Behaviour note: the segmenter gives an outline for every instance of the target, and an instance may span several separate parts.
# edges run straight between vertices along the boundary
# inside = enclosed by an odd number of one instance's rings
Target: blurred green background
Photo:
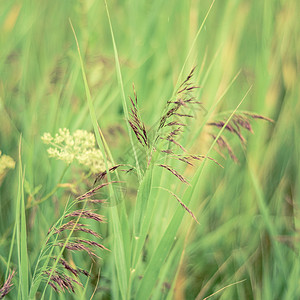
[[[232,141],[234,150],[240,161],[237,165],[228,158],[224,160],[216,151],[212,156],[223,164],[224,170],[210,165],[201,180],[198,206],[192,208],[200,222],[200,226],[192,226],[189,231],[187,245],[183,254],[175,285],[174,299],[202,299],[227,285],[242,279],[246,280],[217,294],[214,299],[300,299],[299,226],[299,182],[299,140],[300,106],[299,102],[300,26],[299,20],[300,2],[296,0],[238,0],[226,1],[216,0],[198,37],[197,33],[212,2],[207,0],[171,1],[120,0],[107,2],[117,45],[126,95],[131,95],[133,81],[137,91],[143,120],[149,128],[158,120],[166,101],[171,97],[181,69],[190,51],[183,75],[187,75],[192,67],[196,65],[194,81],[201,86],[197,96],[207,110],[227,91],[214,113],[234,110],[248,89],[253,87],[240,108],[274,119],[275,123],[253,122],[254,135],[247,135],[247,146],[244,150],[237,141]],[[40,137],[45,132],[55,133],[61,128],[92,130],[76,46],[69,22],[70,17],[75,29],[81,49],[97,118],[117,162],[129,160],[129,144],[116,72],[111,34],[103,1],[53,1],[0,1],[0,150],[18,162],[19,139],[22,134],[22,160],[26,170],[26,202],[40,199],[55,186],[64,168],[63,163],[49,159]],[[0,187],[0,278],[3,283],[15,214],[14,203],[18,188],[18,168],[7,172]],[[60,189],[55,196],[37,207],[27,210],[29,256],[32,263],[40,248],[41,239],[56,219],[63,204],[59,200],[64,193]],[[201,135],[195,137],[194,150],[202,155],[212,142]],[[64,182],[74,182],[81,177],[76,175],[77,166],[67,172]],[[100,280],[100,287],[111,289],[110,284]],[[98,292],[105,299],[109,299],[109,292]],[[196,122],[193,128],[201,126]],[[237,79],[231,84],[237,74]]]

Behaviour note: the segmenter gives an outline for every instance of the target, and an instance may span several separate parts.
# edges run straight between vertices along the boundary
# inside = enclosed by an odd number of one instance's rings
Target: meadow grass
[[[300,6],[297,0],[171,1],[62,1],[42,2],[14,0],[0,2],[0,152],[0,232],[0,298],[5,295],[7,299],[282,299],[300,299],[299,228],[299,96],[300,26],[297,16]],[[78,160],[70,164],[48,157],[47,148],[41,138],[45,132],[54,137],[60,128],[68,128],[73,135],[79,128],[95,134],[95,147],[103,153],[102,169],[98,177]],[[262,120],[262,116],[272,119],[274,123]],[[180,139],[175,139],[180,130]]]

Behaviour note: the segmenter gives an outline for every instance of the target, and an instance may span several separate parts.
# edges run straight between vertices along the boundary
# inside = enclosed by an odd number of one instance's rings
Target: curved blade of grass
[[[183,218],[185,211],[182,207],[178,207],[173,217],[160,241],[153,255],[150,260],[149,264],[145,272],[143,279],[140,283],[137,290],[136,299],[148,299],[151,295],[152,290],[156,284],[157,276],[159,272],[161,266],[164,262],[168,255],[172,247],[173,243],[176,238],[176,235]],[[193,198],[197,188],[197,183],[199,180],[206,162],[207,158],[205,158],[194,176],[192,180],[191,186],[189,186],[183,196],[182,200],[185,205],[189,205],[192,201],[198,197]],[[241,101],[236,108],[229,117],[219,132],[216,138],[210,147],[206,155],[206,157],[208,156],[216,143],[217,139],[219,138],[234,115],[248,94],[251,88],[250,87]]]
[[[108,1],[104,0],[110,29],[112,40],[114,51],[117,75],[118,81],[120,88],[122,99],[122,103],[125,117],[126,121],[126,124],[132,148],[136,162],[137,173],[138,175],[139,180],[141,180],[141,176],[142,177],[140,168],[136,151],[135,146],[133,140],[133,136],[132,131],[128,122],[127,121],[129,118],[128,110],[126,100],[123,83],[120,65],[118,53],[114,36],[111,20],[108,8],[107,2]]]
[[[9,254],[7,261],[7,268],[6,270],[5,277],[6,279],[8,275],[10,270],[10,264],[13,250],[16,237],[17,224],[16,220],[15,222],[13,232],[12,238],[11,238]]]
[[[27,243],[26,220],[25,210],[24,193],[24,176],[22,168],[21,149],[21,141],[22,137],[20,137],[19,148],[19,186],[17,198],[16,213],[17,242],[18,256],[18,267],[20,276],[20,281],[19,281],[22,299],[28,299],[28,260]]]
[[[126,296],[127,286],[127,280],[129,271],[128,262],[130,248],[129,237],[129,230],[128,221],[126,216],[125,205],[123,200],[122,202],[121,209],[121,213],[122,227],[121,224],[117,206],[112,206],[110,210],[111,219],[110,224],[112,228],[114,234],[113,245],[113,254],[114,254],[118,280],[121,293],[124,300]],[[95,111],[93,105],[84,67],[79,45],[75,31],[70,19],[69,21],[73,32],[77,47],[82,73],[86,94],[88,106],[89,108],[91,119],[93,125],[97,143],[103,154],[108,153],[113,163],[112,157],[101,130],[98,124]],[[117,194],[113,186],[109,184],[110,198],[117,200]],[[108,181],[110,181],[110,174],[106,157],[106,155],[104,155],[106,169],[107,173]]]
[[[203,300],[205,300],[212,297],[218,293],[224,290],[225,289],[235,285],[243,282],[247,280],[245,279],[238,281],[230,284],[222,288],[210,295],[204,298]]]

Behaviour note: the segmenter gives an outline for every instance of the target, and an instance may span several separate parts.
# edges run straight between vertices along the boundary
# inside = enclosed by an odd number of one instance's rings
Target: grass
[[[0,160],[4,173],[0,174],[0,296],[6,294],[7,299],[212,299],[299,299],[299,186],[299,62],[300,44],[297,38],[300,30],[297,14],[300,8],[296,0],[270,1],[157,1],[99,1],[35,3],[15,1],[1,2],[0,27],[0,152],[9,156],[17,163],[4,168],[4,158]],[[94,183],[95,175],[79,163],[66,164],[49,156],[41,137],[46,132],[55,135],[60,128],[69,128],[72,135],[78,128],[94,133],[97,147],[104,154],[103,169],[106,173],[104,180]],[[172,141],[176,127],[159,126],[174,104],[165,105],[168,100],[189,99],[188,95],[203,103],[183,110],[195,118],[184,118],[171,113],[172,121],[185,124],[180,140]],[[196,65],[189,87],[200,86],[189,93],[178,94],[178,88]],[[78,202],[78,197],[90,190],[95,199],[107,199],[108,203],[91,203],[89,196]],[[62,265],[61,257],[73,268],[90,272],[90,278],[79,272],[77,276]],[[107,223],[84,217],[91,208],[98,215],[106,216]],[[64,292],[57,293],[48,283],[65,280]],[[83,251],[71,250],[73,243],[90,248],[100,259]],[[242,138],[231,130],[237,121],[244,122],[241,128]],[[255,114],[273,119],[274,123],[258,120]],[[160,153],[172,144],[174,154]],[[97,185],[117,181],[96,191]],[[59,232],[46,234],[53,225]],[[121,164],[115,171],[109,172],[109,167]],[[230,150],[237,159],[237,163],[230,159]],[[189,155],[204,155],[193,161]],[[248,121],[254,134],[246,130]],[[72,219],[68,229],[61,229]],[[80,210],[80,214],[64,217]],[[189,161],[193,166],[183,162],[178,158]],[[93,230],[91,235],[82,228]],[[101,251],[100,244],[109,249]],[[71,279],[81,281],[82,287]],[[187,150],[185,154],[177,143]],[[242,137],[248,141],[243,146]],[[139,121],[131,120],[135,115]]]

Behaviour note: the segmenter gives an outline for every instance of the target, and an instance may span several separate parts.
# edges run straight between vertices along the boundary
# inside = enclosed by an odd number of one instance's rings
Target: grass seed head
[[[9,275],[7,279],[4,283],[2,287],[0,289],[0,299],[4,298],[11,290],[13,286],[12,281],[12,280],[15,275],[15,270],[13,270]]]
[[[274,122],[270,119],[261,115],[256,114],[247,112],[236,113],[236,114],[232,116],[228,123],[226,118],[223,120],[210,122],[206,125],[220,129],[224,127],[226,131],[233,135],[237,136],[241,142],[242,146],[246,146],[246,140],[242,134],[242,129],[243,129],[253,134],[254,133],[251,124],[251,119],[256,119],[265,120],[269,122]],[[238,160],[229,144],[224,137],[219,137],[217,141],[217,146],[218,144],[220,150],[225,149],[228,151],[229,155],[233,161],[238,162]],[[216,135],[212,134],[213,139],[216,139]]]
[[[65,247],[65,249],[72,251],[83,251],[89,254],[89,255],[92,259],[93,256],[98,258],[99,259],[101,258],[95,254],[90,248],[86,246],[81,243],[73,242],[69,242],[65,244],[61,242],[58,243],[53,246],[57,246],[62,248]]]
[[[141,119],[137,105],[138,100],[136,92],[134,86],[133,86],[135,101],[136,102],[133,101],[131,97],[129,97],[132,106],[131,109],[131,113],[129,114],[130,118],[128,122],[134,133],[137,139],[142,146],[145,147],[149,148],[150,146],[147,132],[145,128],[145,126]]]
[[[75,293],[74,283],[82,287],[84,286],[78,281],[68,276],[63,273],[56,271],[53,272],[52,275],[51,274],[51,269],[48,271],[44,271],[44,276],[47,278],[49,278],[50,274],[51,276],[51,277],[49,283],[49,285],[53,288],[55,292],[59,293],[60,291],[65,292],[66,289],[69,292]]]
[[[106,170],[98,174],[97,175],[95,179],[94,184],[99,181],[100,181],[105,178],[106,174],[107,176],[107,172]],[[121,166],[125,166],[121,164],[117,165],[116,165],[109,168],[109,172],[113,172],[118,168]],[[104,185],[100,187],[99,188],[99,189],[109,184],[111,183],[108,183]]]
[[[95,213],[91,210],[80,209],[80,210],[73,211],[73,212],[66,215],[65,214],[65,218],[70,217],[77,217],[89,219],[92,219],[98,222],[105,222],[105,217],[96,213]]]
[[[184,177],[171,167],[167,165],[161,164],[159,166],[166,169],[179,179],[180,181],[186,184],[189,184],[187,180]]]

